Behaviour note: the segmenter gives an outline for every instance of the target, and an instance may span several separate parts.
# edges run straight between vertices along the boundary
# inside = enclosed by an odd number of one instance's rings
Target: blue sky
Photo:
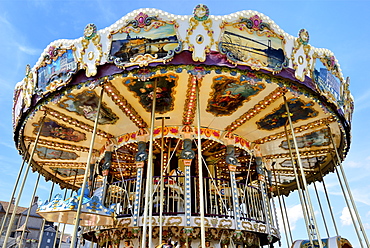
[[[68,1],[50,0],[25,1],[21,0],[0,0],[0,111],[0,200],[8,201],[21,163],[21,158],[14,147],[11,119],[13,90],[16,83],[24,77],[26,64],[34,65],[45,47],[51,42],[58,39],[73,39],[81,37],[85,26],[89,23],[94,23],[100,29],[110,26],[127,13],[138,8],[156,8],[175,14],[191,15],[194,7],[200,3],[207,4],[212,15],[224,15],[243,10],[256,10],[268,16],[287,33],[296,36],[301,28],[305,28],[310,33],[310,44],[315,47],[328,49],[334,52],[341,66],[344,76],[350,76],[351,82],[350,89],[355,99],[355,109],[352,125],[352,142],[350,152],[343,164],[359,211],[368,234],[370,234],[370,134],[367,130],[370,122],[370,84],[367,79],[370,50],[369,13],[370,1],[316,1],[312,0],[272,1],[235,1],[231,0],[225,1],[181,1],[177,0],[167,1],[130,1],[124,0],[116,1],[72,0]],[[345,212],[345,206],[336,176],[332,174],[325,178],[341,235],[349,239],[355,247],[359,247],[353,228],[348,222],[348,216]],[[304,239],[306,234],[303,223],[298,196],[293,193],[287,201],[292,223],[294,227],[293,239]],[[21,206],[28,206],[36,175],[32,175],[26,183],[25,193],[21,200]],[[47,199],[51,186],[50,182],[41,184],[37,193],[43,200]],[[325,237],[324,228],[320,226],[321,235]],[[315,199],[313,190],[310,196]],[[319,191],[323,188],[318,185]],[[320,193],[321,199],[325,197]]]

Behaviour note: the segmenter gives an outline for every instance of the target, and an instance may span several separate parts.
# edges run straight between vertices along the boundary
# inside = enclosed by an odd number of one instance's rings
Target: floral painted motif
[[[198,21],[203,21],[208,19],[209,15],[209,9],[206,5],[200,4],[195,7],[193,12],[194,16],[194,18]]]

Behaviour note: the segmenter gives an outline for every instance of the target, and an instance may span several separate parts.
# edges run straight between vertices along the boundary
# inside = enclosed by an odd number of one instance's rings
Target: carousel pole
[[[159,225],[160,225],[158,245],[160,245],[162,242],[163,230],[163,223],[164,197],[164,182],[163,178],[164,172],[164,119],[166,119],[165,117],[161,117],[161,162],[161,168],[160,187],[160,210]]]
[[[63,224],[62,233],[61,231],[60,237],[60,241],[58,245],[58,248],[60,248],[62,243],[62,239],[65,231],[66,224]],[[53,247],[57,247],[55,246],[56,244],[56,242],[58,231],[56,232],[56,236],[55,238]],[[67,188],[65,189],[64,200],[66,200],[67,192]],[[59,230],[60,224],[59,222],[58,225],[57,230]],[[71,172],[70,173],[71,175]]]
[[[146,240],[148,216],[148,209],[149,211],[149,243],[147,247],[152,248],[152,219],[151,221],[152,215],[152,202],[153,196],[152,198],[153,175],[152,171],[153,165],[153,150],[154,128],[155,116],[156,100],[156,96],[157,78],[154,82],[153,92],[153,96],[151,116],[150,130],[149,147],[148,161],[147,172],[147,177],[145,192],[145,198],[144,212],[143,221],[144,221],[143,225],[142,240],[141,247],[146,248]]]
[[[324,216],[324,213],[321,202],[318,192],[316,184],[316,181],[314,181],[313,184],[315,192],[315,193],[320,210],[322,219],[323,221],[324,226],[326,231],[327,237],[330,237],[329,230],[327,225],[326,220]],[[307,161],[309,165],[309,168],[312,169],[310,161],[308,157],[307,156]]]
[[[34,143],[34,147],[33,147],[28,161],[26,170],[22,180],[21,186],[18,193],[15,204],[14,205],[13,211],[6,234],[4,239],[3,246],[1,247],[6,247],[8,239],[10,235],[13,224],[14,223],[15,215],[21,196],[22,195],[25,184],[32,161],[33,156],[36,150],[36,149],[41,132],[44,122],[46,116],[46,112],[42,118],[40,123],[38,132]]]
[[[281,212],[282,219],[285,233],[286,240],[288,247],[290,247],[293,240],[292,240],[291,244],[289,241],[287,229],[287,225],[286,222],[287,218],[285,214],[284,213],[282,203],[280,198],[283,197],[280,194],[280,192],[276,175],[276,171],[274,167],[274,165],[272,165],[272,169],[273,169],[275,185],[277,192],[277,196],[279,205]],[[289,228],[289,233],[291,238],[291,233]]]
[[[360,227],[360,231],[361,231],[365,240],[367,247],[370,247],[370,244],[365,231],[359,214],[350,189],[341,161],[337,148],[334,141],[333,135],[329,126],[328,124],[327,126],[329,131],[330,137],[331,142],[333,146],[337,160],[337,165],[340,169],[345,185],[347,192],[348,195],[357,219],[357,221]],[[357,228],[350,205],[346,197],[346,193],[344,188],[343,187],[338,170],[334,167],[337,173],[338,179],[340,183],[344,197],[352,219],[352,221],[356,229],[356,232],[358,232]],[[358,233],[359,240],[362,247],[362,241],[359,234]]]
[[[284,102],[287,113],[287,117],[292,135],[295,150],[297,157],[297,159],[301,174],[301,176],[303,183],[304,189],[307,194],[307,198],[309,210],[310,214],[315,226],[318,241],[319,245],[320,248],[324,248],[322,243],[320,234],[314,213],[313,209],[312,204],[308,190],[307,184],[302,164],[299,151],[297,142],[291,118],[290,113],[289,107],[285,95],[284,97]]]
[[[337,227],[333,212],[332,207],[330,202],[328,193],[324,179],[321,168],[322,167],[318,166],[319,167],[320,175],[322,180],[323,188],[325,193],[327,204],[328,202],[328,207],[330,212],[333,224],[336,232],[336,236],[339,236],[338,228]]]
[[[205,219],[204,204],[204,193],[202,163],[202,159],[201,161],[202,156],[201,145],[201,129],[200,124],[201,126],[200,117],[200,108],[199,89],[199,85],[197,80],[196,91],[196,100],[197,108],[196,106],[197,120],[197,137],[198,145],[197,143],[198,156],[198,160],[199,180],[199,191],[200,197],[199,195],[200,202],[199,207],[200,205],[201,231],[201,247],[206,247],[205,242],[205,224],[204,217]]]
[[[24,243],[23,242],[24,235],[28,222],[32,207],[34,205],[34,201],[35,197],[39,182],[41,174],[39,173],[36,181],[35,184],[33,192],[30,203],[27,213],[26,218],[24,224],[24,228],[21,235],[19,247],[23,247],[20,245]],[[42,229],[41,231],[43,231]]]
[[[24,157],[22,161],[21,167],[20,167],[16,181],[16,182],[14,185],[13,189],[9,202],[7,209],[3,218],[1,227],[0,232],[0,238],[1,240],[3,230],[6,223],[7,218],[11,207],[14,196],[16,192],[21,175],[25,164],[26,158]],[[31,141],[28,145],[26,150],[28,151],[31,143]]]
[[[300,185],[300,181],[299,179],[297,170],[295,162],[293,155],[292,149],[290,141],[290,137],[289,137],[287,129],[285,124],[284,128],[287,139],[287,143],[291,160],[292,165],[295,177],[296,180],[298,193],[302,209],[305,222],[306,226],[307,233],[309,237],[311,244],[313,244],[313,239],[312,234],[309,229],[309,227],[311,224],[309,217],[308,219],[307,205],[306,207],[305,202],[303,199],[303,191]],[[285,205],[285,200],[284,202],[284,207]]]
[[[55,182],[54,183],[53,181],[52,186],[49,196],[48,202],[52,201],[51,200],[54,188]],[[41,244],[43,236],[43,231],[41,231],[39,237],[39,242],[37,247],[40,248],[41,246]],[[40,229],[43,230],[44,230],[45,225],[45,221],[46,222],[44,218],[43,219],[42,224]]]
[[[78,206],[76,215],[74,228],[70,248],[74,248],[77,238],[77,234],[80,221],[80,218],[82,206],[82,201],[84,194],[87,182],[89,170],[90,162],[92,157],[95,138],[97,131],[98,122],[101,108],[103,95],[104,91],[104,88],[102,87],[98,104],[98,106],[92,136],[87,160],[83,182],[81,189],[81,193],[79,203],[78,201]]]

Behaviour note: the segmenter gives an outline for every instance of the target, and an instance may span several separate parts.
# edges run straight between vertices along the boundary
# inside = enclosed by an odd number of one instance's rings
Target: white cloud
[[[291,228],[291,230],[295,230],[296,226],[296,224],[299,220],[303,219],[303,215],[302,208],[300,204],[296,205],[292,206],[294,207],[289,207],[287,208],[288,218],[289,224]],[[281,214],[278,214],[278,218],[279,226],[283,227],[283,223]],[[281,213],[280,209],[279,211],[278,209],[278,213]],[[283,230],[283,228],[280,229]]]
[[[345,207],[342,209],[342,213],[340,217],[341,223],[343,226],[347,226],[352,225],[352,221],[349,209],[347,208],[349,207]],[[354,215],[354,214],[352,210],[352,215]]]
[[[42,50],[40,49],[36,49],[22,45],[23,44],[16,44],[16,45],[20,51],[21,51],[29,55],[37,55],[42,53]]]
[[[356,97],[356,111],[359,111],[367,108],[370,107],[369,101],[368,100],[370,96],[370,91],[366,91],[360,96]]]

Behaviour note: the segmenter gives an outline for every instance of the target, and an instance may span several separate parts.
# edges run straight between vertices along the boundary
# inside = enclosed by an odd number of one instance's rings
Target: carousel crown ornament
[[[287,245],[294,247],[352,247],[337,234],[334,238],[320,230],[308,187],[332,172],[345,176],[341,165],[350,147],[351,120],[354,104],[349,88],[349,78],[345,80],[336,57],[327,49],[313,47],[309,43],[310,35],[306,29],[299,30],[297,37],[287,34],[267,16],[255,11],[241,11],[225,16],[211,15],[208,6],[199,3],[190,16],[175,15],[156,9],[139,9],[127,14],[111,26],[100,30],[93,24],[87,25],[81,38],[70,40],[57,40],[47,46],[34,66],[28,66],[25,78],[15,87],[13,114],[14,139],[16,146],[33,170],[64,189],[79,190],[78,194],[66,200],[60,195],[42,205],[38,211],[46,220],[74,225],[73,245],[80,226],[88,226],[82,232],[85,239],[102,247],[223,247],[250,247],[273,246],[281,241],[275,201],[279,202],[285,233],[289,233],[288,217],[281,200],[293,191],[299,193],[307,231],[307,240],[294,242],[286,236]],[[354,210],[353,220],[362,245],[369,244],[348,187],[344,186],[348,207]]]

